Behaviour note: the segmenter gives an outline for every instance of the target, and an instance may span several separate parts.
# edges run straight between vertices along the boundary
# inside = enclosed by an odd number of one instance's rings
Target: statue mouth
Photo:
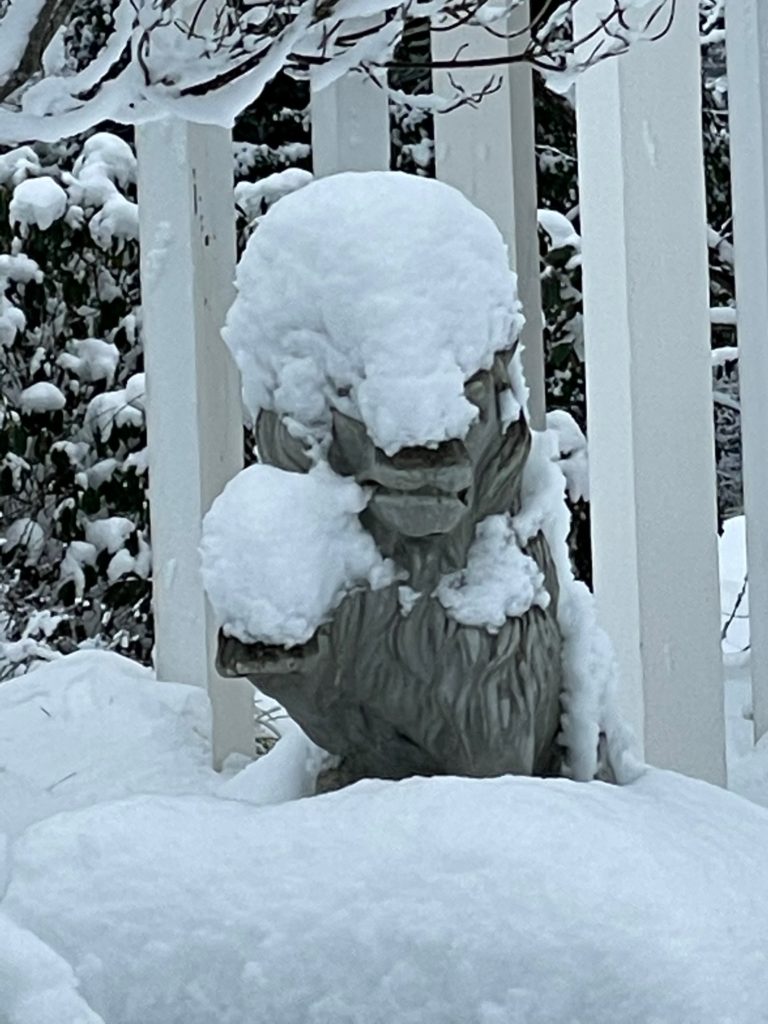
[[[378,486],[374,491],[368,506],[373,515],[389,528],[410,537],[423,537],[451,532],[468,513],[470,488],[453,493],[448,493],[438,488],[427,486],[411,490],[397,490]]]
[[[220,632],[219,637],[217,659],[217,670],[225,677],[284,677],[297,675],[305,665],[308,657],[317,653],[318,647],[316,635],[299,647],[289,648],[260,641],[245,642]]]

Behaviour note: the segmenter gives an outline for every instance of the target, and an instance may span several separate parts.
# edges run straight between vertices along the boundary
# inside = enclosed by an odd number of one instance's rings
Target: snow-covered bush
[[[82,146],[22,147],[0,156],[0,367],[3,375],[0,402],[0,471],[2,483],[2,628],[4,675],[40,649],[40,640],[61,651],[86,642],[115,646],[145,660],[152,644],[148,627],[150,558],[147,531],[146,474],[138,268],[138,221],[135,193],[136,161],[128,141],[103,131],[92,135]]]
[[[743,513],[742,467],[741,462],[741,428],[739,394],[738,350],[732,346],[722,346],[713,351],[713,368],[718,476],[719,506],[722,519],[728,519]]]
[[[19,148],[0,154],[0,484],[0,558],[2,565],[0,628],[0,678],[22,670],[31,660],[91,644],[117,649],[147,663],[152,652],[151,582],[138,244],[135,155],[128,141],[112,132],[98,132],[80,143]],[[284,114],[264,127],[259,146],[240,140],[234,146],[240,240],[244,242],[255,221],[274,200],[312,177],[303,169],[284,170],[309,154],[307,142],[289,139],[301,118],[287,114],[277,90],[272,105]],[[248,180],[271,174],[259,183]]]
[[[129,130],[115,129],[53,146],[24,147],[0,153],[0,555],[0,678],[23,670],[31,661],[84,645],[113,647],[147,663],[152,652],[151,581],[143,395],[142,350],[134,155]],[[280,75],[266,89],[258,106],[244,113],[235,129],[234,161],[236,178],[245,183],[294,167],[309,167],[308,85]],[[71,69],[86,67],[112,30],[115,0],[77,0],[59,47]],[[238,208],[239,239],[243,245],[253,221],[275,197],[274,188],[256,205],[254,194]]]

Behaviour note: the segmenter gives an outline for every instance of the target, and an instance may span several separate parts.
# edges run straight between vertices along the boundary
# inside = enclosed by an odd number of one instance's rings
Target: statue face
[[[368,508],[370,514],[389,529],[413,537],[449,532],[459,523],[469,508],[469,493],[473,483],[473,468],[467,449],[461,441],[447,441],[433,447],[407,447],[389,456],[375,446],[366,431],[364,424],[334,410],[333,419],[333,440],[329,453],[329,462],[337,472],[354,476],[358,483],[371,490]]]
[[[429,446],[403,448],[390,457],[377,447],[367,433],[364,422],[333,409],[333,436],[327,455],[330,466],[341,475],[352,476],[372,493],[365,515],[388,533],[415,539],[450,533],[464,521],[513,508],[530,441],[528,429],[522,414],[514,423],[504,426],[500,409],[500,394],[511,395],[506,353],[499,353],[491,370],[480,371],[466,382],[465,395],[478,409],[478,416],[465,439],[445,441]],[[301,439],[293,436],[277,413],[262,410],[257,422],[257,443],[262,460],[290,471],[303,472],[310,468],[311,460]]]
[[[498,397],[499,383],[509,383],[503,362],[499,359],[500,368],[475,374],[465,385],[466,398],[478,407],[479,413],[465,440],[443,441],[431,447],[407,447],[389,456],[373,444],[362,422],[333,410],[333,440],[328,453],[329,464],[340,474],[353,475],[360,485],[372,489],[367,512],[388,530],[411,538],[450,533],[471,513],[475,505],[475,491],[479,468],[489,461],[489,452],[498,447],[503,433],[500,421]],[[506,380],[499,382],[500,372]]]

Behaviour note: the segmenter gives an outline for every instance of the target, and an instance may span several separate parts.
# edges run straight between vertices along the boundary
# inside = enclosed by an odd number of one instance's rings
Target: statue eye
[[[336,393],[338,397],[349,397],[352,389],[350,385],[345,385],[336,388]]]

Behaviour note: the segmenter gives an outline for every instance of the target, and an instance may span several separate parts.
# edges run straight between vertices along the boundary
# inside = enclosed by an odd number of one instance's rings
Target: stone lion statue
[[[554,552],[525,489],[532,439],[526,416],[518,348],[520,320],[503,246],[493,224],[449,187],[399,175],[343,175],[341,184],[328,178],[278,202],[254,235],[263,283],[241,270],[238,303],[225,333],[252,393],[259,461],[289,473],[306,473],[321,461],[341,477],[356,480],[368,498],[358,521],[396,571],[386,587],[350,586],[307,640],[288,644],[257,636],[243,637],[221,630],[217,665],[224,676],[249,678],[259,690],[280,703],[311,739],[335,757],[336,766],[320,785],[329,788],[367,777],[398,779],[413,775],[455,774],[473,776],[557,774],[561,769],[563,721],[579,719],[578,702],[569,699],[561,589],[571,583],[564,549]],[[467,207],[492,244],[493,271],[510,296],[507,319],[494,315],[474,322],[495,324],[475,370],[468,374],[463,342],[453,342],[463,374],[463,392],[449,400],[461,401],[468,427],[415,428],[400,445],[396,428],[398,416],[416,421],[419,411],[401,400],[382,411],[390,391],[373,387],[382,352],[359,355],[348,326],[377,316],[394,250],[409,252],[409,231],[426,246],[441,221],[433,209],[422,210],[437,189],[448,193],[459,245]],[[294,258],[315,267],[340,246],[351,249],[352,312],[333,326],[334,310],[315,312],[316,303],[306,300],[288,253],[284,280],[274,279],[277,244],[290,238]],[[432,338],[425,326],[423,354],[416,331],[405,356],[393,347],[403,377],[412,365],[423,373],[425,405],[432,366],[443,359],[439,337]],[[416,254],[425,273],[414,285],[423,308],[451,301],[443,276],[429,275],[426,250]],[[299,363],[315,382],[313,396],[325,387],[325,401],[311,406],[284,397]],[[291,308],[276,308],[270,292],[257,310],[248,299],[257,288],[283,287],[309,310],[293,323]],[[322,239],[300,230],[320,204],[333,221]],[[520,578],[517,590],[494,565],[494,542]],[[334,330],[345,335],[332,351],[344,350],[345,360],[325,360],[318,375],[319,353],[330,348]],[[480,276],[463,303],[481,302],[486,279]],[[511,591],[489,617],[493,587]],[[362,198],[374,196],[378,205],[366,222]],[[366,272],[379,261],[375,287],[365,287]],[[597,753],[599,727],[582,732]],[[396,217],[405,191],[410,220]],[[356,223],[344,223],[343,212],[352,206]],[[390,366],[387,388],[401,387]],[[363,401],[363,385],[379,399]],[[398,270],[396,284],[402,294],[404,277]],[[259,347],[257,324],[266,324]],[[527,506],[527,529],[518,526]],[[289,365],[284,353],[299,353]]]

